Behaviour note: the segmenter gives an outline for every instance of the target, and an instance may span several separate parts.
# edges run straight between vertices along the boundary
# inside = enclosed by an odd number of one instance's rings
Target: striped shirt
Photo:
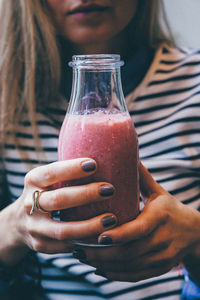
[[[129,93],[126,97],[126,103],[135,125],[139,140],[140,158],[156,180],[167,190],[179,200],[185,204],[200,210],[200,143],[199,139],[200,125],[200,52],[192,50],[175,49],[163,44],[157,51],[150,67],[144,78],[134,91]],[[175,300],[180,298],[184,277],[180,269],[174,268],[169,272],[158,277],[134,283],[126,282],[114,282],[94,274],[94,268],[82,264],[70,254],[50,255],[38,254],[38,258],[42,266],[41,284],[48,298],[54,300],[93,299],[91,300],[110,299],[115,300],[152,299]],[[19,141],[19,147],[15,147],[12,137],[8,137],[5,147],[5,159],[0,168],[0,180],[5,183],[0,185],[6,188],[0,189],[0,199],[10,198],[13,202],[22,194],[25,174],[32,168],[42,164],[46,164],[57,160],[57,146],[59,130],[66,112],[66,101],[62,100],[59,107],[55,104],[51,104],[48,108],[37,112],[37,125],[43,152],[37,153],[34,145],[32,129],[27,118],[21,121],[17,134]]]

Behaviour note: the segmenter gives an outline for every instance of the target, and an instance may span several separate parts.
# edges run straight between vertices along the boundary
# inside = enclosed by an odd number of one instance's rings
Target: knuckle
[[[26,186],[32,185],[33,182],[32,177],[34,170],[29,171],[25,176],[25,180],[24,178],[25,187]]]
[[[38,167],[36,167],[32,169],[25,175],[25,179],[24,180],[25,186],[29,186],[34,185],[36,180],[34,179],[37,178],[37,175],[40,169],[44,167],[40,166]]]
[[[83,195],[85,199],[91,199],[96,198],[96,195],[98,195],[98,185],[95,183],[91,183],[85,186],[83,191]]]
[[[33,249],[37,252],[43,252],[44,250],[44,249],[43,245],[41,241],[37,239],[34,239],[32,242]]]
[[[55,169],[51,166],[53,165],[49,165],[45,166],[45,167],[43,171],[44,180],[48,182],[50,180],[51,178],[51,180],[56,178],[56,176]]]
[[[56,240],[60,241],[65,240],[67,239],[68,235],[68,230],[67,232],[66,228],[61,227],[59,228],[58,228],[54,234]]]
[[[28,197],[24,197],[26,198],[23,200],[24,209],[27,215],[28,214],[30,213],[31,206],[31,203]]]
[[[171,214],[169,210],[166,209],[162,211],[163,222],[165,222],[165,223],[171,219]]]
[[[161,224],[165,224],[170,218],[170,213],[166,210],[161,210],[160,212],[159,219],[160,217],[160,222]]]
[[[51,199],[50,200],[52,201],[49,201],[51,205],[52,209],[56,209],[57,207],[61,207],[62,209],[62,201],[64,196],[63,195],[63,190],[59,189],[57,189],[53,191]],[[65,202],[66,204],[66,201]]]
[[[29,218],[28,217],[25,223],[26,230],[29,235],[32,236],[33,236],[35,232],[32,220]]]
[[[147,233],[149,233],[151,228],[149,226],[147,223],[146,221],[145,223],[144,219],[142,223],[141,221],[140,228],[140,232],[142,236],[145,236],[149,234]]]

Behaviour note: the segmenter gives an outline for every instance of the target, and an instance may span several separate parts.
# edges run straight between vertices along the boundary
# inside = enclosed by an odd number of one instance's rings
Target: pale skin
[[[105,228],[102,222],[103,218],[111,214],[102,215],[86,221],[72,223],[55,221],[47,214],[37,211],[30,215],[34,190],[45,191],[40,197],[40,206],[49,212],[95,201],[104,201],[110,197],[100,197],[99,190],[101,185],[110,184],[105,182],[99,183],[94,183],[84,186],[67,187],[60,189],[52,189],[53,185],[61,181],[75,179],[93,174],[95,170],[89,173],[84,171],[80,165],[91,158],[82,158],[63,162],[57,162],[31,170],[26,176],[24,191],[16,202],[4,209],[0,214],[1,229],[0,234],[0,261],[6,265],[13,265],[18,262],[31,250],[47,253],[54,253],[69,252],[73,250],[70,240],[82,239],[95,235],[99,235],[99,243],[102,236],[110,237],[113,244],[118,243],[122,245],[103,249],[94,249],[84,248],[87,263],[96,267],[102,274],[111,279],[117,280],[136,281],[160,275],[166,272],[179,262],[183,261],[194,276],[196,280],[200,282],[200,274],[191,269],[191,257],[200,270],[200,213],[182,204],[173,197],[158,184],[154,180],[146,169],[140,163],[140,179],[141,191],[146,203],[145,208],[137,219],[118,227],[112,226]],[[123,1],[123,6],[120,5],[121,0],[88,1],[48,0],[58,32],[65,37],[73,50],[77,54],[102,53],[113,52],[127,55],[126,50],[123,46],[123,37],[121,33],[134,16],[137,2],[130,0]],[[79,19],[68,14],[73,7],[88,2],[105,5],[108,9],[94,20],[90,19]]]
[[[46,190],[50,186],[60,181],[76,179],[81,177],[88,176],[88,172],[84,173],[80,166],[85,159],[80,160],[76,160],[64,162],[57,162],[53,164],[37,168],[29,172],[25,179],[24,192],[14,203],[0,212],[0,222],[1,226],[0,237],[0,262],[9,265],[13,265],[17,263],[31,250],[49,253],[68,252],[72,250],[72,245],[67,242],[70,240],[84,238],[99,234],[106,230],[102,226],[103,215],[84,222],[70,223],[60,223],[51,219],[49,215],[39,212],[35,212],[30,216],[30,212],[32,205],[33,192],[36,190]],[[52,22],[56,23],[56,28],[59,34],[63,35],[70,43],[71,48],[77,53],[99,53],[113,50],[114,46],[120,51],[121,47],[122,38],[120,33],[130,21],[134,14],[136,6],[136,2],[129,0],[124,1],[123,10],[121,7],[120,0],[115,1],[107,0],[102,1],[74,0],[48,0],[47,2],[52,13]],[[78,205],[97,200],[98,201],[105,200],[105,197],[99,196],[99,188],[102,183],[94,183],[90,185],[78,187],[55,190],[43,193],[40,197],[40,203],[41,207],[49,211],[67,208],[72,205]],[[81,19],[69,13],[74,9],[88,2],[95,4],[99,4],[105,6],[105,12]],[[69,198],[69,202],[65,200]]]
[[[141,214],[134,220],[119,227],[104,232],[99,235],[99,242],[104,236],[112,238],[112,244],[122,244],[120,245],[103,249],[91,249],[86,247],[80,250],[81,255],[85,254],[84,262],[97,268],[98,273],[112,280],[127,281],[137,281],[160,275],[168,271],[174,266],[185,260],[187,267],[189,258],[195,259],[196,265],[193,271],[194,279],[200,284],[200,276],[199,272],[200,260],[200,235],[199,231],[200,225],[200,216],[199,212],[182,204],[159,185],[153,178],[146,168],[140,162],[140,187],[143,198],[146,204]]]
[[[50,212],[57,210],[96,201],[104,201],[111,197],[101,197],[99,193],[100,186],[108,184],[104,182],[93,183],[79,187],[68,187],[52,190],[49,187],[63,180],[71,180],[86,177],[94,173],[96,171],[86,172],[82,169],[82,164],[87,161],[93,162],[96,167],[96,164],[92,159],[82,158],[61,162],[56,162],[49,165],[36,168],[30,171],[25,178],[25,185],[24,190],[20,198],[14,203],[3,210],[0,214],[1,232],[0,257],[2,263],[10,265],[16,264],[27,253],[29,249],[36,251],[47,253],[59,253],[72,251],[73,247],[69,241],[74,239],[87,238],[91,236],[99,234],[105,230],[102,221],[104,217],[112,215],[110,214],[105,214],[86,221],[78,222],[61,222],[53,220],[49,214],[42,213],[36,210],[32,215],[30,213],[33,201],[32,198],[34,190],[47,190],[40,197],[39,203],[42,208]]]

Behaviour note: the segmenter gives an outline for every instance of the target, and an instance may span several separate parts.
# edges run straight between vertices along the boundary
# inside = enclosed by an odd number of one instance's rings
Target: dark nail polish
[[[99,189],[99,194],[102,196],[112,196],[114,193],[114,189],[112,185],[106,184],[105,185],[101,185]]]
[[[99,244],[102,244],[107,245],[112,244],[112,238],[108,236],[101,236],[99,242]]]
[[[109,227],[115,224],[116,224],[116,220],[114,216],[112,215],[108,215],[110,216],[106,216],[102,219],[102,223],[104,227]]]
[[[82,166],[83,171],[88,172],[94,171],[96,169],[96,165],[94,161],[93,160],[90,160],[82,162],[81,166]]]
[[[86,256],[85,252],[81,249],[77,249],[73,251],[73,257],[80,260],[86,260]]]

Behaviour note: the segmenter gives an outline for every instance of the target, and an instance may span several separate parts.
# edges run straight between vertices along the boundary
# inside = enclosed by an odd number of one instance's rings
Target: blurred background
[[[166,9],[167,17],[169,21],[170,26],[178,43],[178,45],[185,47],[189,47],[200,48],[200,0],[164,0],[164,4]]]

